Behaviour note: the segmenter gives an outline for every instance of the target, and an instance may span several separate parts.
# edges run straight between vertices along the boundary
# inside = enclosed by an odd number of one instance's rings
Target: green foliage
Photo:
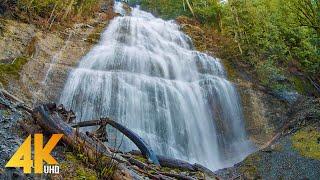
[[[98,179],[95,174],[90,172],[90,174],[86,169],[82,168],[78,168],[76,171],[77,175],[77,179],[82,180],[96,180]]]
[[[223,7],[223,17],[222,21],[224,25],[223,30],[224,34],[232,38],[238,43],[239,49],[242,54],[242,58],[258,70],[258,74],[263,78],[263,84],[270,84],[274,77],[284,68],[289,68],[293,64],[301,71],[306,74],[313,77],[320,77],[320,39],[319,35],[314,27],[305,25],[302,26],[301,14],[297,13],[297,9],[306,8],[301,6],[301,1],[291,0],[287,1],[283,0],[229,0]],[[313,20],[315,25],[317,20]]]
[[[36,18],[38,17],[47,19],[46,22],[50,24],[54,22],[69,21],[76,18],[83,18],[93,13],[96,9],[98,5],[99,0],[17,0],[17,6],[22,12],[26,12],[29,14],[29,18]]]
[[[182,1],[170,0],[141,0],[141,8],[150,11],[156,15],[157,15],[165,19],[171,19],[181,15],[191,16],[191,13],[187,10]]]
[[[16,79],[18,79],[20,76],[20,72],[25,64],[28,62],[28,57],[22,56],[17,58],[10,64],[0,64],[0,81],[5,85],[7,85],[8,84],[7,79],[8,81],[8,77],[12,77]]]
[[[238,51],[225,51],[225,49],[219,50],[226,53],[222,57],[232,57],[233,61],[240,60],[249,65],[257,74],[261,83],[276,90],[290,88],[288,87],[298,88],[300,92],[306,92],[301,90],[301,84],[294,75],[290,74],[289,69],[296,69],[295,72],[302,73],[320,83],[320,2],[317,0],[230,0],[226,1],[210,0],[140,0],[142,8],[146,9],[163,18],[175,18],[181,15],[197,19],[205,28],[212,26],[221,31],[224,36],[234,41],[235,45],[234,49],[238,49]],[[283,82],[281,79],[287,79]],[[138,0],[131,0],[136,2]],[[206,42],[199,42],[203,44]]]
[[[267,61],[261,62],[257,65],[257,68],[258,78],[263,85],[270,87],[275,90],[281,90],[286,89],[289,87],[285,84],[286,83],[280,82],[285,80],[285,77],[283,71],[275,65],[275,63],[271,60]]]
[[[78,153],[76,156],[74,153],[70,152],[65,152],[65,155],[66,161],[62,162],[60,165],[62,172],[64,178],[67,179],[87,180],[97,180],[98,178],[98,176],[96,172],[89,168],[84,165],[82,159],[80,159]]]
[[[301,26],[305,26],[313,29],[314,30],[320,35],[320,1],[318,0],[291,0],[293,1],[291,4],[292,9],[296,12],[296,19]]]
[[[144,9],[148,10],[161,17],[166,19],[170,19],[175,18],[182,15],[186,16],[191,17],[193,16],[191,11],[188,5],[186,0],[179,0],[181,1],[173,0],[141,0],[141,7]],[[219,24],[218,22],[220,19],[220,6],[217,0],[189,0],[190,5],[196,17],[201,23],[214,24]],[[136,0],[131,0],[131,2],[136,2]]]
[[[194,10],[196,17],[201,23],[205,23],[211,25],[215,24],[218,28],[218,25],[220,21],[221,14],[220,10],[221,8],[216,0],[208,0],[206,1],[192,1],[194,2],[193,4]]]

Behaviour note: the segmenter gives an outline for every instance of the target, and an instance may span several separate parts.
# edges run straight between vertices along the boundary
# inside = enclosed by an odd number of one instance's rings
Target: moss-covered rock
[[[65,152],[65,159],[62,163],[58,164],[60,165],[60,174],[58,175],[54,175],[53,178],[60,179],[68,179],[87,180],[97,180],[98,178],[97,172],[83,164],[83,162],[78,156],[71,152]]]
[[[239,170],[246,178],[251,179],[259,179],[260,177],[258,170],[258,163],[260,159],[260,157],[256,155],[251,155],[245,159],[242,163],[242,166],[240,166]]]
[[[313,91],[315,91],[315,89],[314,88],[308,79],[307,79],[303,76],[291,76],[289,79],[293,86],[295,90],[297,90],[298,93],[306,95],[314,95],[318,93]]]
[[[5,85],[9,84],[8,83],[8,81],[12,76],[12,78],[19,79],[20,75],[20,72],[25,64],[27,63],[29,58],[25,56],[23,56],[15,58],[13,62],[9,64],[0,64],[0,81]]]
[[[294,148],[303,156],[311,158],[320,160],[320,131],[313,127],[314,128],[309,127],[309,128],[302,129],[295,133],[292,137],[292,143]]]

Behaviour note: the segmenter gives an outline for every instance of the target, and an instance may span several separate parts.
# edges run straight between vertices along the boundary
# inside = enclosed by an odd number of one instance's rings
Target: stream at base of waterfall
[[[239,96],[234,85],[226,79],[226,75],[222,65],[218,59],[201,52],[194,50],[191,39],[179,30],[179,26],[173,21],[166,21],[155,17],[151,14],[141,10],[137,7],[133,8],[130,15],[126,15],[121,3],[115,2],[115,11],[123,15],[115,18],[104,31],[98,44],[86,55],[81,59],[77,68],[73,69],[70,73],[59,102],[76,113],[78,121],[88,120],[103,117],[110,117],[124,125],[142,137],[152,148],[158,154],[201,164],[213,170],[231,166],[240,161],[254,150],[252,143],[247,139]],[[123,151],[129,151],[136,148],[133,143],[111,129],[110,139],[114,138]]]

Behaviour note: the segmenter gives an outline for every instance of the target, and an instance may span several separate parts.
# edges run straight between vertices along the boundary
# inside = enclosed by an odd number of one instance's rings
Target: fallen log
[[[212,179],[220,179],[216,174],[209,169],[199,164],[192,164],[188,162],[181,160],[176,159],[164,156],[158,155],[157,156],[158,159],[160,163],[161,168],[162,167],[166,167],[176,169],[191,171],[199,171],[204,173]],[[141,152],[136,150],[134,150],[130,152],[130,154],[137,155],[141,155]]]
[[[57,112],[48,110],[54,105],[49,104],[47,105],[43,105],[39,106],[34,109],[32,114],[37,123],[46,133],[51,134],[63,134],[62,141],[69,146],[81,152],[85,153],[88,158],[90,162],[95,163],[99,162],[108,165],[112,164],[117,166],[115,173],[112,176],[117,179],[117,178],[124,179],[132,179],[131,175],[125,166],[117,161],[113,160],[113,155],[108,153],[108,149],[101,143],[95,141],[86,135],[74,129],[68,124],[64,122]]]
[[[168,176],[181,180],[195,180],[195,179],[184,175],[171,173],[165,172],[161,172],[162,175]]]
[[[4,93],[3,94],[3,95],[12,100],[20,103],[23,104],[24,102],[15,96],[11,94],[7,91],[4,89],[0,89],[0,92]]]
[[[99,125],[101,126],[110,124],[108,125],[110,125],[121,132],[122,133],[127,137],[138,147],[141,152],[143,156],[145,156],[148,160],[157,165],[161,165],[160,164],[157,157],[149,145],[140,137],[135,133],[129,129],[122,125],[108,118],[103,118],[99,120],[83,121],[73,125],[71,126],[75,128],[82,127],[95,126]]]
[[[165,156],[157,155],[157,157],[159,161],[161,166],[171,168],[177,168],[181,170],[195,171],[194,165],[191,164],[185,161],[172,158],[167,157]]]
[[[165,167],[178,169],[183,170],[191,171],[195,171],[197,170],[195,166],[195,164],[192,164],[188,162],[181,160],[164,156],[160,155],[156,155],[159,161],[161,167]],[[141,155],[141,152],[137,150],[133,150],[133,151],[128,152],[133,155]]]
[[[127,158],[128,158],[128,160],[131,164],[135,165],[141,169],[144,170],[151,170],[155,172],[159,177],[163,176],[166,177],[167,180],[169,176],[170,177],[169,179],[175,178],[181,180],[193,180],[195,179],[184,175],[174,173],[164,172],[156,169],[138,160],[133,158],[132,156],[124,155],[123,156]],[[162,179],[160,178],[155,178],[158,179]]]

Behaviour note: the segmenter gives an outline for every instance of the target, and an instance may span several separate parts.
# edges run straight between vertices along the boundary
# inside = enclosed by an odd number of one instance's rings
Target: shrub
[[[16,0],[16,3],[12,4],[11,7],[15,7],[14,9],[18,10],[16,13],[18,18],[19,17],[22,19],[35,22],[42,25],[50,26],[54,23],[63,23],[67,24],[71,21],[74,21],[78,19],[83,19],[93,14],[97,9],[99,4],[99,0]]]

